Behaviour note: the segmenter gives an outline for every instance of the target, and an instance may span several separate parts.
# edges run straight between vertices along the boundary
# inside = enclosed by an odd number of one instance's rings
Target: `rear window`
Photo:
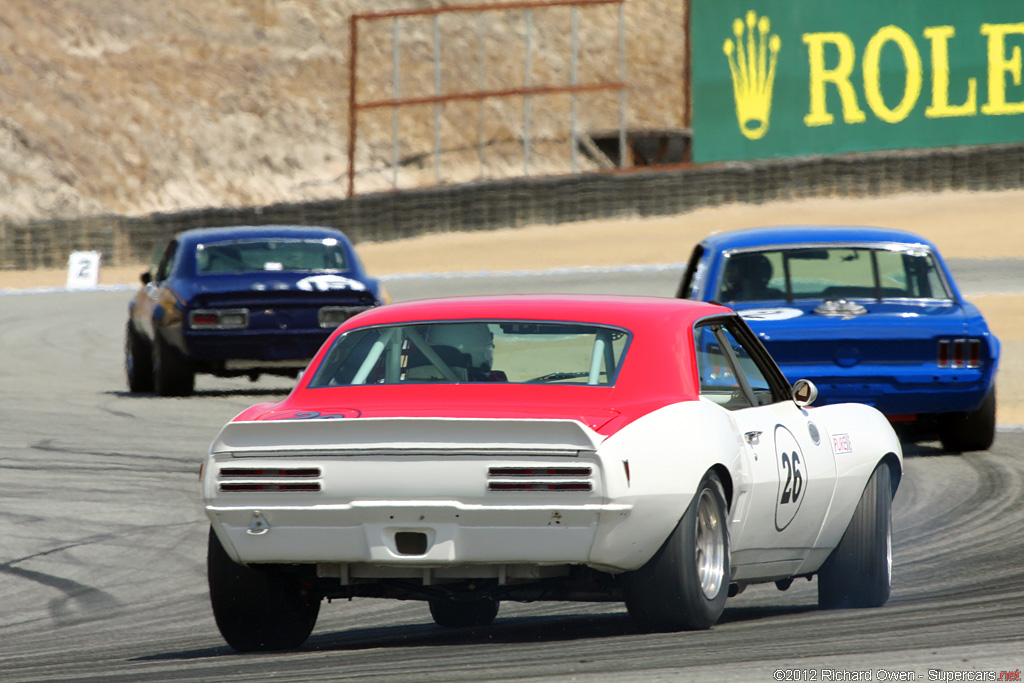
[[[323,272],[348,270],[344,248],[336,238],[302,240],[270,239],[244,240],[198,245],[196,253],[197,271],[201,274],[245,273],[271,271],[308,272]]]
[[[620,328],[573,323],[543,323],[519,321],[458,321],[370,327],[354,329],[337,338],[310,381],[309,388],[375,384],[492,382],[605,386],[613,385],[629,345],[630,333]]]
[[[833,247],[806,248],[734,253],[727,257],[718,291],[718,300],[724,303],[750,301],[816,299],[880,299],[903,298],[948,300],[952,298],[930,251],[914,249],[883,249],[860,247]]]

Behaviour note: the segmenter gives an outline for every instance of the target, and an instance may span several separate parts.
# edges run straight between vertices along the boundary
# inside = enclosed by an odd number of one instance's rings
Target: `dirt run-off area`
[[[594,266],[677,263],[685,261],[694,244],[710,232],[778,224],[836,224],[881,226],[911,230],[933,241],[946,258],[1019,259],[1024,269],[1024,229],[1019,218],[1024,205],[1024,190],[979,193],[953,192],[940,194],[918,193],[875,198],[813,199],[755,205],[737,204],[701,209],[681,215],[640,219],[619,219],[463,233],[446,233],[388,242],[358,244],[358,249],[370,273],[377,276],[403,273],[532,270]],[[1024,425],[1024,295],[985,295],[970,297],[979,306],[1003,345],[999,379],[998,423]],[[0,271],[0,290],[62,286],[67,278],[64,270]],[[100,270],[100,284],[136,283],[144,265]]]

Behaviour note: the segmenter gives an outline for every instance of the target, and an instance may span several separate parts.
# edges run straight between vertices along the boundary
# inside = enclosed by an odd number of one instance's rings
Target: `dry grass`
[[[346,191],[349,17],[353,13],[444,4],[395,0],[387,5],[371,0],[166,0],[63,0],[58,3],[6,0],[0,4],[0,221],[113,213],[132,215],[210,206],[252,206],[343,197]],[[682,4],[674,0],[631,0],[626,5],[630,126],[680,126],[682,114]],[[500,12],[489,15],[483,32],[485,88],[516,87],[523,81],[524,13]],[[482,134],[490,146],[482,173],[489,178],[522,172],[522,100],[486,102]],[[534,85],[569,83],[569,10],[535,10],[531,78]],[[480,68],[475,15],[451,15],[440,23],[444,40],[442,80],[445,93],[477,87]],[[533,101],[531,131],[542,140],[533,151],[532,173],[560,173],[568,171],[568,98],[552,96]],[[598,6],[580,12],[580,81],[618,78],[615,51],[617,10]],[[480,112],[476,105],[448,105],[442,124],[445,181],[471,180],[482,172],[475,150]],[[382,188],[390,184],[390,111],[363,117],[357,151],[360,191]],[[360,98],[391,96],[391,21],[363,24],[359,62]],[[402,186],[433,182],[433,161],[422,161],[433,140],[432,107],[403,110],[400,119],[400,154],[408,161],[401,173]],[[431,94],[433,88],[432,25],[410,18],[403,27],[401,95]],[[579,99],[582,129],[607,129],[616,123],[617,99],[591,94]]]

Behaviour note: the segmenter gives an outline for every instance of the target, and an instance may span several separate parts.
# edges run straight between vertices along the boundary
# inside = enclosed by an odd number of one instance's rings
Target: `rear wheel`
[[[481,627],[491,624],[497,615],[499,608],[499,601],[495,600],[483,599],[471,601],[460,601],[448,599],[431,599],[429,603],[430,613],[435,623],[440,626],[448,628]]]
[[[707,472],[687,510],[666,542],[646,565],[624,577],[626,606],[632,618],[644,628],[663,631],[708,629],[715,623],[722,613],[727,596],[730,571],[729,545],[727,527],[727,509],[723,487],[715,472]]]
[[[320,608],[320,598],[309,591],[296,576],[278,571],[256,569],[234,562],[227,554],[212,529],[209,536],[207,569],[211,603],[217,625],[226,642],[234,649],[242,652],[293,649],[302,645],[314,628]]]
[[[981,451],[988,450],[994,442],[996,418],[996,400],[994,387],[986,396],[981,405],[976,411],[955,415],[949,420],[941,439],[943,449],[951,453],[961,453],[971,451]]]
[[[890,596],[892,560],[891,510],[892,495],[890,468],[885,464],[880,462],[869,480],[851,520],[841,540],[818,572],[818,605],[827,609],[873,607],[882,606]]]
[[[153,354],[153,384],[156,393],[161,396],[186,396],[192,394],[194,387],[195,371],[190,361],[179,351],[164,340],[160,335],[156,333],[154,337]]]
[[[152,350],[149,344],[134,328],[130,319],[126,326],[125,349],[125,365],[128,387],[130,392],[135,393],[148,392],[153,390]]]

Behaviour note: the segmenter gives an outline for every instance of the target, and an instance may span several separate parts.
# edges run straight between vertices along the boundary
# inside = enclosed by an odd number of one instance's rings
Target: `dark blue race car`
[[[379,281],[369,277],[345,234],[331,227],[273,226],[198,229],[182,232],[156,251],[151,269],[142,274],[142,286],[130,304],[125,347],[127,381],[131,392],[155,391],[158,395],[177,396],[192,394],[196,372],[224,377],[244,376],[254,380],[262,373],[296,377],[335,328],[354,314],[386,302],[387,297]]]
[[[994,439],[996,406],[995,379],[1000,346],[976,306],[963,299],[936,247],[921,236],[898,230],[865,227],[801,226],[756,228],[710,235],[694,248],[676,296],[722,303],[740,312],[754,330],[791,381],[805,377],[817,384],[820,405],[854,401],[875,406],[910,440],[940,439],[945,450],[956,452],[987,449]]]

